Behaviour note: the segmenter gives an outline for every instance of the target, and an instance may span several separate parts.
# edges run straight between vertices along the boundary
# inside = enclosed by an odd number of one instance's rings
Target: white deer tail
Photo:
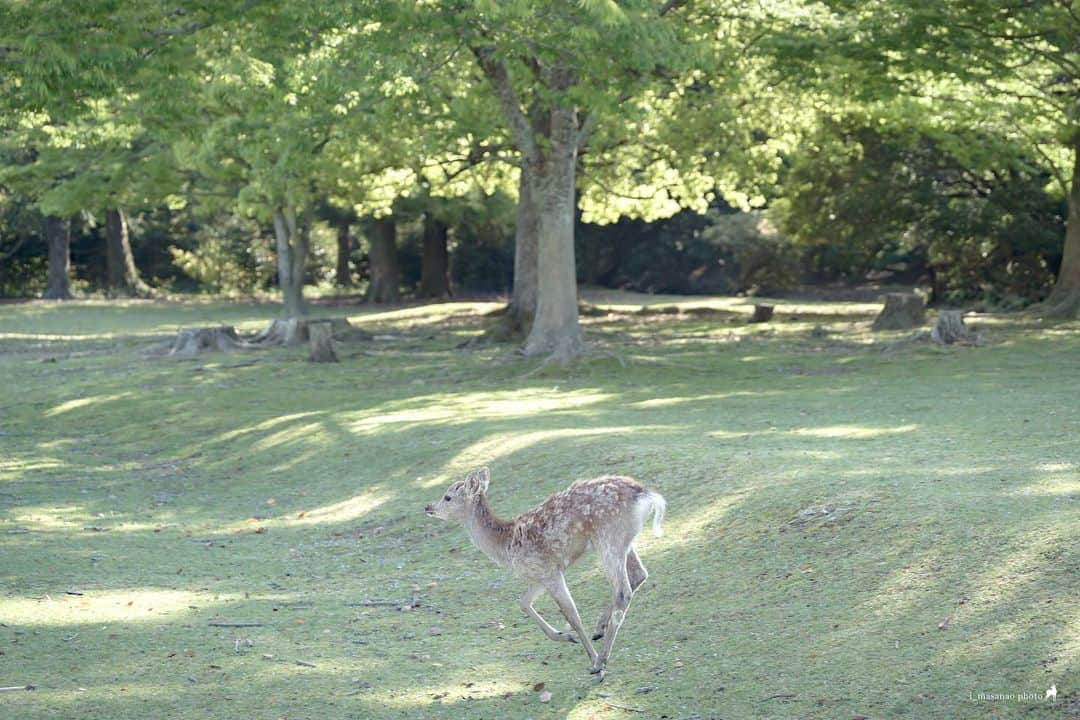
[[[661,524],[664,518],[666,510],[666,501],[661,494],[650,490],[646,496],[648,504],[646,512],[651,511],[653,516],[652,529],[654,536],[659,537],[663,534]]]

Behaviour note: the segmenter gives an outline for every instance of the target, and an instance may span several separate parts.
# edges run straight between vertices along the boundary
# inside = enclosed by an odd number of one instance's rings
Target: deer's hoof
[[[569,633],[565,634],[565,638],[568,642],[577,644],[578,642],[577,638],[572,634]]]
[[[603,638],[605,633],[603,632],[596,632],[592,637],[592,641],[597,641]]]
[[[594,675],[594,681],[597,683],[602,683],[605,677],[605,669],[594,667],[590,669],[590,674]]]

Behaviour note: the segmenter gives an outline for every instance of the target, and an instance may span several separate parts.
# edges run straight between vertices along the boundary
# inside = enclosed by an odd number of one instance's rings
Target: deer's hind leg
[[[597,659],[597,654],[585,632],[581,619],[573,599],[566,584],[564,575],[560,572],[549,581],[546,588],[553,598],[564,616],[573,628],[586,651],[590,661],[595,666]]]
[[[593,664],[592,672],[601,673],[609,656],[619,629],[625,618],[633,592],[627,565],[629,551],[611,548],[607,552],[601,551],[603,569],[612,586],[612,603],[609,611],[610,615],[603,637],[603,644]]]
[[[628,579],[632,594],[640,587],[648,577],[648,573],[632,545],[627,553],[625,562]],[[615,604],[610,604],[599,616],[592,640],[599,640],[605,635]]]

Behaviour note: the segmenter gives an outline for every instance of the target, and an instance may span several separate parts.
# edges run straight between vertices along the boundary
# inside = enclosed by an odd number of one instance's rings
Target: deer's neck
[[[505,565],[509,562],[508,547],[513,523],[499,518],[493,513],[488,504],[485,496],[481,495],[466,522],[465,526],[475,546],[495,562],[501,565]]]

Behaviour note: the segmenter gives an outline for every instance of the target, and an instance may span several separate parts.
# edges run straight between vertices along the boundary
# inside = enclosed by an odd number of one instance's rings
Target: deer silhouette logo
[[[1050,699],[1056,704],[1057,693],[1056,684],[1050,686],[1050,688],[1045,691],[1045,695],[1044,699]]]

